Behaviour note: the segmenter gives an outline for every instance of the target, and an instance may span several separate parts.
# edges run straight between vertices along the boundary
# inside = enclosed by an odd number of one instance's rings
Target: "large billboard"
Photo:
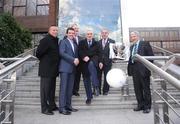
[[[60,28],[60,37],[64,37],[62,36],[66,34],[65,33],[66,28],[70,26],[75,23],[79,25],[81,35],[82,33],[82,36],[87,27],[88,29],[89,27],[93,28],[94,32],[95,33],[97,38],[99,37],[100,31],[102,28],[106,28],[109,29],[110,33],[110,37],[114,39],[118,42],[118,41],[122,42],[122,32],[121,17],[120,0],[59,0],[59,9],[58,24]]]

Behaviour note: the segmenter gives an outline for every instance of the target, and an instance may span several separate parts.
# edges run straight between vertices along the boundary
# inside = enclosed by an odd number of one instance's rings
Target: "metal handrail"
[[[21,54],[19,54],[19,55],[14,57],[14,58],[23,57],[29,54],[29,53],[32,53],[38,48],[36,47],[33,48]],[[31,55],[32,55],[33,54],[31,54]]]
[[[15,61],[15,59],[17,60],[13,63],[12,63],[1,70],[0,71],[0,85],[5,86],[1,92],[2,98],[0,98],[0,104],[1,109],[0,122],[2,124],[9,123],[14,124],[14,106],[16,86],[16,74],[18,71],[18,69],[23,69],[25,62],[31,60],[37,60],[37,58],[31,55],[28,55],[23,58],[17,59],[18,58],[14,58]],[[7,112],[6,108],[7,104],[9,107],[9,111]],[[10,86],[10,87],[8,86],[9,84]]]
[[[157,46],[151,45],[152,47],[157,49],[161,51],[161,52],[165,52],[170,54],[171,55],[175,54],[174,53],[162,48]]]
[[[143,57],[137,54],[136,53],[135,58],[139,59],[137,60],[139,61],[145,65],[148,69],[154,71],[155,72],[164,79],[167,80],[167,81],[178,89],[180,90],[180,80],[177,79],[166,72],[160,68],[150,62]]]
[[[15,71],[13,70],[22,64],[26,61],[30,59],[34,60],[38,59],[37,58],[31,55],[27,55],[27,56],[21,59],[20,60],[13,63],[5,68],[4,67],[1,71],[0,69],[0,79],[3,75],[3,77],[7,75],[4,75],[5,73],[8,74],[8,72]]]
[[[13,63],[15,61],[21,59],[21,58],[26,56],[29,55],[34,55],[37,48],[38,47],[35,47],[31,49],[26,51],[23,53],[16,56],[12,58],[0,58],[0,61],[4,61],[1,63],[4,65],[9,65]]]
[[[152,60],[159,60],[157,55],[156,57],[151,56],[147,57],[147,56],[144,57],[137,54],[135,56],[135,59],[143,64],[150,70],[160,76],[162,79],[153,79],[153,82],[154,82],[158,80],[161,82],[161,86],[163,90],[162,89],[162,94],[158,93],[157,88],[154,83],[152,83],[153,94],[153,98],[154,114],[154,122],[155,124],[159,124],[159,120],[163,123],[169,124],[169,121],[173,122],[172,121],[169,116],[168,108],[172,108],[171,109],[180,119],[180,115],[173,107],[168,101],[168,96],[175,101],[175,103],[179,105],[179,102],[172,97],[171,95],[166,92],[167,90],[165,80],[172,85],[177,89],[180,90],[180,80],[179,80],[171,75],[165,71],[168,68],[164,66],[169,66],[175,59],[180,57],[180,54],[176,54],[169,56],[169,60],[167,61],[165,65],[160,68],[155,65],[149,61],[147,59]],[[156,101],[157,97],[156,96],[158,95],[160,97],[163,102],[163,121],[161,118],[159,114],[159,108],[157,104],[159,103],[157,102]],[[159,57],[165,60],[166,59],[168,59],[168,57]],[[179,71],[178,74],[176,75],[180,75]],[[144,58],[148,58],[146,59]]]

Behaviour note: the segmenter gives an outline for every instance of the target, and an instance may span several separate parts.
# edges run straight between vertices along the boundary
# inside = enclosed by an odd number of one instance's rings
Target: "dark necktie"
[[[90,49],[91,45],[91,41],[88,41],[88,46]]]
[[[132,54],[132,63],[134,63],[134,59],[136,53],[137,55],[137,44],[134,44]]]

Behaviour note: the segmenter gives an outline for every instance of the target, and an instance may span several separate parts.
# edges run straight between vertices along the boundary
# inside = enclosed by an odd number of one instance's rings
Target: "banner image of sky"
[[[61,35],[63,35],[67,27],[75,23],[79,25],[80,30],[80,34],[83,34],[87,28],[91,27],[92,29],[93,27],[94,32],[98,37],[100,32],[101,28],[105,28],[109,29],[110,33],[110,37],[111,37],[116,40],[121,40],[121,17],[120,12],[121,14],[120,7],[120,0],[59,0],[59,13],[58,24],[60,28],[61,32]]]

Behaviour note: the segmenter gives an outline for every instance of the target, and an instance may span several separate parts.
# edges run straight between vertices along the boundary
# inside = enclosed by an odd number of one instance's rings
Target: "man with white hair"
[[[86,32],[86,38],[79,43],[79,55],[82,61],[83,79],[86,92],[87,98],[86,103],[87,105],[91,104],[91,99],[93,98],[92,93],[91,82],[95,91],[94,93],[97,97],[99,94],[99,82],[97,74],[97,69],[99,65],[100,53],[99,44],[93,37],[93,31],[92,29],[88,29]]]
[[[128,64],[128,75],[133,77],[134,88],[137,101],[137,107],[133,109],[135,110],[133,111],[138,111],[143,110],[143,113],[149,113],[151,108],[151,100],[150,83],[150,78],[151,72],[141,63],[135,60],[134,56],[136,55],[134,54],[138,54],[142,56],[152,56],[154,55],[151,47],[149,43],[150,42],[141,41],[140,38],[139,33],[136,31],[130,33],[130,39],[133,44],[130,49],[130,56]]]

